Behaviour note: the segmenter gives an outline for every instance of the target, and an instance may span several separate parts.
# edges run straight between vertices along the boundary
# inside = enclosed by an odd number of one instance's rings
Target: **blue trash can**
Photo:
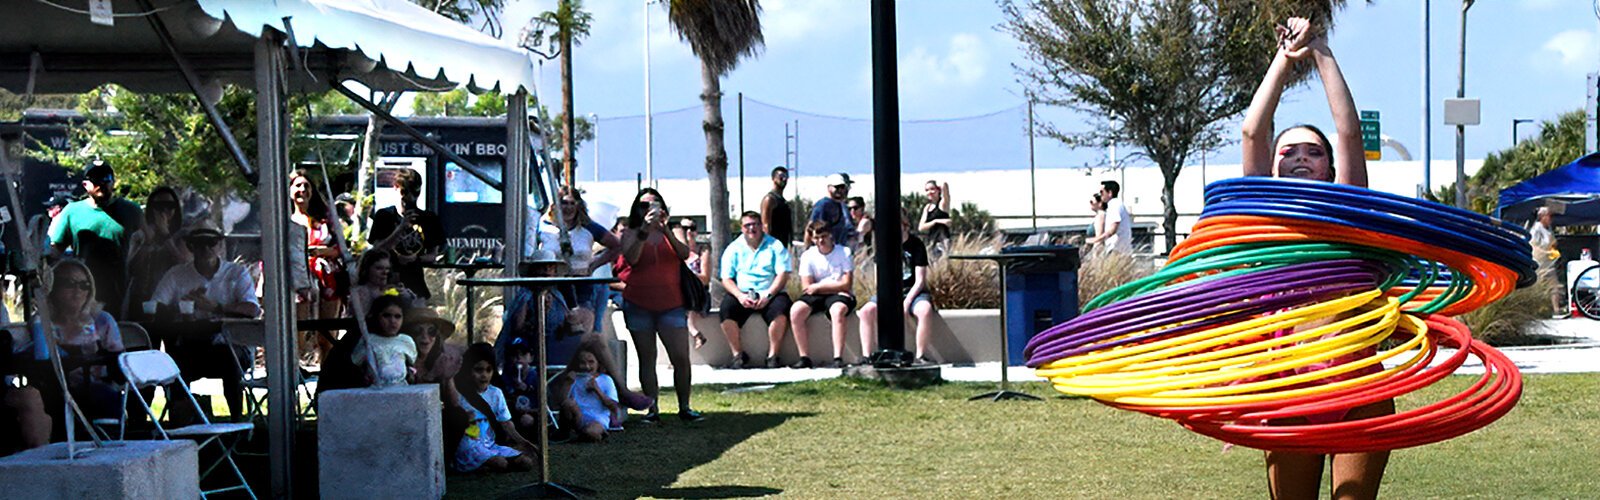
[[[1006,269],[1005,295],[1006,332],[1009,348],[1008,357],[1011,366],[1025,365],[1023,350],[1032,336],[1055,325],[1076,317],[1079,309],[1077,273],[1080,263],[1079,248],[1069,245],[1045,245],[1041,246],[1016,246],[1003,248],[1001,253],[1048,253],[1056,256],[1050,259],[1017,261]]]

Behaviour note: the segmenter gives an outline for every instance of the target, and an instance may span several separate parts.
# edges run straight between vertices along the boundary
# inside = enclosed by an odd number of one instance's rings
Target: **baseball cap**
[[[696,223],[691,219],[687,217],[683,217],[680,221],[679,225],[682,227],[692,229],[696,227]]]
[[[222,239],[224,235],[216,225],[208,219],[202,217],[192,222],[184,232],[184,238],[186,241],[193,240],[215,240]]]
[[[89,168],[84,173],[83,180],[92,182],[98,185],[102,185],[115,182],[114,171],[110,164],[102,160],[95,160]]]
[[[848,174],[842,173],[834,173],[826,177],[826,185],[831,186],[846,185],[853,184],[853,181],[849,178]]]
[[[72,198],[65,194],[58,193],[49,198],[43,205],[47,207],[65,206],[71,202]]]

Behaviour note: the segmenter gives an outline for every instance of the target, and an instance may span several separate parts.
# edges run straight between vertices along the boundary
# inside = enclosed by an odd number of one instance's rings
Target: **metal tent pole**
[[[502,258],[507,276],[516,276],[523,255],[524,241],[527,235],[523,229],[525,225],[531,145],[529,134],[527,96],[526,90],[521,90],[507,97],[507,131],[505,169],[502,175],[504,186],[502,194],[505,221],[504,246]],[[508,293],[515,290],[507,289]]]
[[[267,416],[269,466],[273,499],[293,497],[292,458],[294,447],[294,421],[297,395],[294,376],[298,369],[289,271],[287,193],[288,144],[284,102],[284,83],[283,34],[267,29],[257,42],[255,49],[255,83],[259,178],[258,189],[262,223],[263,277],[265,342],[270,412]]]

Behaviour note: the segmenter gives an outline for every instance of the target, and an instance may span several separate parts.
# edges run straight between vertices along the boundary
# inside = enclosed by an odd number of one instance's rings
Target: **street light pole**
[[[1431,0],[1422,0],[1422,9],[1422,122],[1421,133],[1422,147],[1423,193],[1432,193],[1431,178],[1431,41]]]
[[[1535,121],[1532,119],[1513,119],[1512,124],[1512,135],[1513,141],[1512,141],[1514,148],[1519,143],[1518,126],[1523,123],[1531,123]]]
[[[1466,195],[1465,176],[1465,149],[1464,124],[1457,124],[1456,129],[1456,207],[1461,208],[1467,208],[1468,204]],[[1465,94],[1466,23],[1468,12],[1475,0],[1463,0],[1460,17],[1458,65],[1458,80],[1457,99],[1465,99]]]
[[[644,0],[644,18],[645,22],[644,31],[644,90],[645,112],[645,173],[646,185],[651,186],[655,185],[653,174],[653,132],[652,127],[653,117],[651,103],[650,38],[650,15],[652,0]]]
[[[599,152],[599,131],[597,115],[594,113],[589,113],[588,117],[590,121],[592,129],[592,133],[593,161],[592,165],[593,173],[593,182],[599,183],[599,160],[600,156]]]

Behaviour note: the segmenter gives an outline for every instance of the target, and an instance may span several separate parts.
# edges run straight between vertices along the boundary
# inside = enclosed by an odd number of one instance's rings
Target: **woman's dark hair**
[[[557,199],[550,206],[547,210],[547,216],[551,221],[561,225],[565,225],[565,221],[559,221],[555,220],[557,207],[563,197],[570,196],[574,199],[576,206],[575,210],[577,217],[576,221],[579,227],[589,224],[592,220],[589,215],[586,202],[582,196],[582,191],[569,186],[563,186],[558,191]]]
[[[654,195],[665,208],[666,204],[665,199],[656,189],[647,187],[640,190],[636,195],[630,208],[630,212],[628,218],[628,229],[636,229],[642,227],[646,213],[648,210],[648,204],[641,201],[646,194]]]
[[[403,313],[407,308],[407,304],[405,300],[396,295],[381,295],[374,299],[369,309],[366,314],[369,323],[377,319],[381,313],[383,311],[390,307],[398,307]],[[371,329],[369,324],[369,330]]]
[[[391,259],[391,255],[386,251],[379,249],[368,249],[362,256],[358,264],[358,270],[357,285],[366,284],[369,280],[370,268],[380,260]]]
[[[1281,131],[1276,135],[1273,141],[1274,148],[1283,135],[1294,129],[1305,129],[1310,131],[1316,136],[1327,155],[1329,168],[1329,174],[1330,178],[1325,180],[1331,182],[1336,178],[1337,166],[1334,162],[1335,157],[1332,153],[1331,143],[1327,136],[1318,128],[1309,124],[1296,124]],[[1277,167],[1274,163],[1274,173]]]
[[[454,377],[459,394],[474,408],[488,418],[493,419],[495,412],[476,389],[475,366],[478,362],[487,362],[491,366],[491,370],[495,370],[495,355],[493,345],[481,342],[470,345],[463,354],[463,360],[461,368]]]
[[[293,171],[289,177],[291,184],[295,177],[302,177],[306,179],[310,185],[307,214],[312,220],[320,222],[326,221],[329,215],[329,208],[326,200],[323,199],[322,193],[315,179],[308,169],[301,168]],[[292,209],[292,201],[290,199]]]
[[[146,225],[153,225],[154,212],[149,210],[148,207],[158,196],[165,195],[170,196],[174,204],[174,209],[169,217],[169,223],[167,227],[174,232],[179,231],[183,226],[183,217],[182,202],[175,189],[169,186],[159,186],[154,189],[146,198],[147,209],[144,214]]]

